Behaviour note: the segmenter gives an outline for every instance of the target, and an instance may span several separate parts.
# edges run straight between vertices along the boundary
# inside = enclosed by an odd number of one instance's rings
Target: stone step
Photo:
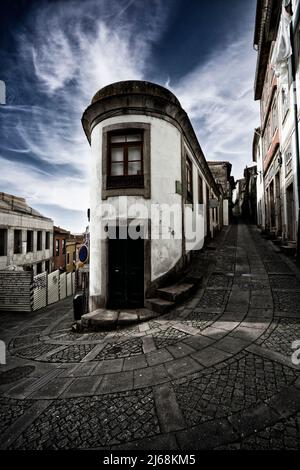
[[[203,272],[201,273],[191,270],[184,278],[182,282],[185,283],[192,284],[196,287],[197,287],[202,283],[204,275],[203,276]]]
[[[276,235],[272,233],[267,233],[269,234],[264,234],[261,236],[265,239],[270,240],[274,241],[272,240],[276,240]]]
[[[162,288],[157,289],[156,292],[158,296],[159,297],[165,300],[178,303],[181,302],[189,297],[192,293],[195,287],[196,286],[192,283],[183,282],[183,283],[174,284],[174,285]]]
[[[213,251],[217,249],[217,246],[211,243],[212,244],[208,244],[206,247],[207,250],[211,250]]]
[[[175,302],[170,301],[159,298],[148,298],[150,299],[145,299],[145,307],[156,312],[161,313],[166,313],[170,311],[174,306],[175,308]]]
[[[139,309],[115,310],[97,309],[92,312],[82,315],[80,320],[74,323],[73,327],[73,331],[83,331],[81,330],[90,331],[94,331],[121,326],[128,325],[150,320],[159,316],[159,312],[147,309],[148,308],[137,308]]]
[[[282,253],[283,253],[289,256],[294,256],[296,253],[296,246],[290,245],[282,245],[281,248]]]

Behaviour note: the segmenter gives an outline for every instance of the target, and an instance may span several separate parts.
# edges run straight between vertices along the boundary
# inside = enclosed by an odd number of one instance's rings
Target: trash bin
[[[82,315],[85,313],[85,297],[83,292],[81,292],[76,294],[75,295],[73,301],[73,308],[74,316],[74,320],[80,320]]]

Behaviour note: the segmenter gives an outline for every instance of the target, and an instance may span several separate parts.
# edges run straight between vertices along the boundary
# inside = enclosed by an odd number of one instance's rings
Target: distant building
[[[20,266],[27,270],[32,270],[35,275],[44,271],[51,272],[51,260],[53,252],[53,221],[49,218],[45,217],[34,209],[28,206],[26,199],[1,192],[0,195],[0,269],[4,269],[9,266],[15,265]]]
[[[257,224],[257,190],[256,186],[257,176],[257,169],[256,165],[251,167],[246,167],[244,171],[244,196],[242,206],[242,216],[250,223]]]
[[[242,207],[244,202],[245,194],[245,186],[246,182],[244,178],[236,180],[236,192],[234,205],[233,210],[233,215],[236,216],[241,216],[242,214]]]
[[[67,241],[70,237],[70,231],[65,230],[60,227],[54,226],[53,233],[53,261],[52,266],[53,270],[57,270],[64,271],[66,270],[66,251]]]
[[[75,270],[76,266],[76,261],[78,261],[78,251],[80,247],[83,243],[84,237],[83,235],[70,235],[70,238],[67,239],[66,244],[66,270],[67,272],[71,272]]]
[[[210,170],[214,177],[216,182],[219,186],[219,188],[223,194],[223,225],[228,225],[230,221],[232,214],[232,199],[233,191],[235,187],[235,183],[234,178],[231,174],[232,164],[227,161],[207,161]]]

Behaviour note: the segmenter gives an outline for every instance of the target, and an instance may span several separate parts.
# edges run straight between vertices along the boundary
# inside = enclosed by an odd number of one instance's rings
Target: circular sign
[[[78,254],[79,260],[83,263],[85,263],[87,261],[89,253],[88,252],[88,247],[86,245],[82,245],[79,250]]]

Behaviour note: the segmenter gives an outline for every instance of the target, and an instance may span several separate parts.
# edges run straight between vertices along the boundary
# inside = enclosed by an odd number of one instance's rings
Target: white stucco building
[[[0,270],[5,269],[9,266],[21,266],[25,269],[32,269],[34,275],[46,271],[50,272],[51,268],[51,260],[53,253],[53,221],[43,216],[37,211],[27,205],[25,199],[4,193],[0,193]]]
[[[90,311],[105,306],[114,308],[143,306],[145,299],[152,296],[155,289],[185,267],[189,261],[193,251],[202,248],[205,237],[213,235],[221,226],[221,210],[222,204],[220,191],[210,171],[188,117],[175,96],[165,88],[148,82],[136,81],[127,81],[112,84],[98,91],[83,114],[82,123],[91,146],[92,156],[90,211]],[[138,239],[140,232],[144,236]]]

